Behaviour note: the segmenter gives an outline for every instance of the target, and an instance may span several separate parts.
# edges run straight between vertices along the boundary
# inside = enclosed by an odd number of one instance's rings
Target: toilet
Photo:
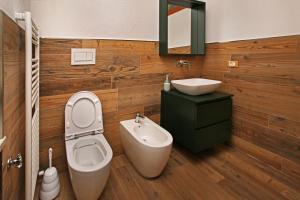
[[[99,198],[107,182],[110,172],[110,167],[113,154],[110,146],[104,137],[104,133],[101,103],[99,99],[94,93],[86,91],[80,91],[82,92],[75,93],[68,101],[65,107],[65,139],[68,168],[73,189],[77,200],[95,200]]]

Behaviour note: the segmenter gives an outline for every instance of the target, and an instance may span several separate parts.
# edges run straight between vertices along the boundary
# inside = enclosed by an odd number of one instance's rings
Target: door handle
[[[13,166],[18,167],[16,168],[21,168],[23,166],[23,162],[22,155],[19,153],[15,159],[12,159],[12,157],[9,158],[7,162],[8,168],[12,167]]]

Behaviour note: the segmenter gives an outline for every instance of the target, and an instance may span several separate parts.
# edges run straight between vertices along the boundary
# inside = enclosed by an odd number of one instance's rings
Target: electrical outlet
[[[235,68],[239,66],[239,65],[238,61],[228,61],[228,67]]]

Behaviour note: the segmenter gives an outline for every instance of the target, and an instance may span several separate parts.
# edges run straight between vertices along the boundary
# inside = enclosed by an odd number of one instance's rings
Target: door
[[[24,161],[25,143],[25,52],[24,31],[11,19],[1,11],[0,14],[0,46],[1,66],[1,95],[1,123],[2,137],[6,136],[6,141],[1,153],[2,153],[2,199],[7,200],[24,199],[25,193],[24,189],[25,179],[25,169],[23,165],[20,169],[15,166],[8,167],[7,161],[11,156],[14,160],[19,153],[22,155]]]

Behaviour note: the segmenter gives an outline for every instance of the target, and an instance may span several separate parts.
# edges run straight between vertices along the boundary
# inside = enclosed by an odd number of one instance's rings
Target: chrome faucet
[[[136,114],[135,123],[141,123],[141,119],[144,119],[145,117],[139,113]]]
[[[176,66],[178,67],[182,67],[187,66],[189,69],[191,66],[191,62],[186,60],[179,60],[178,62],[177,60]]]

